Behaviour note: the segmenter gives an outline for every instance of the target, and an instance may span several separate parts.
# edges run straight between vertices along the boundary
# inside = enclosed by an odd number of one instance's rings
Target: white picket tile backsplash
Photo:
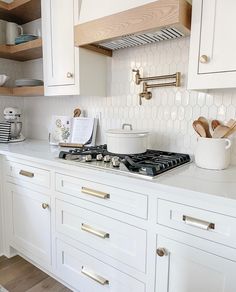
[[[98,135],[98,143],[105,143],[105,130],[112,128],[121,127],[122,123],[129,123],[133,124],[134,128],[146,129],[150,129],[150,147],[153,148],[193,153],[196,142],[196,136],[192,128],[192,121],[199,116],[203,115],[211,119],[219,119],[223,121],[236,117],[236,89],[222,90],[217,90],[205,92],[197,92],[186,90],[188,63],[189,38],[185,38],[134,48],[121,50],[114,53],[112,60],[111,76],[111,87],[108,97],[86,97],[82,96],[64,97],[33,97],[24,99],[25,128],[28,138],[47,139],[51,116],[55,114],[62,115],[72,115],[74,108],[79,107],[84,110],[85,114],[89,116],[100,116],[99,130]],[[151,75],[172,74],[179,70],[182,74],[182,86],[179,88],[165,88],[153,89],[153,98],[149,101],[144,100],[142,106],[139,106],[138,95],[141,90],[141,86],[135,85],[134,79],[133,68],[139,68],[141,73],[147,76]],[[232,159],[236,164],[236,143],[234,143],[232,154]]]

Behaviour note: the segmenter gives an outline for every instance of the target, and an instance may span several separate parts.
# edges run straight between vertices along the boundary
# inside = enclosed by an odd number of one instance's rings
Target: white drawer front
[[[30,166],[10,161],[6,161],[6,171],[7,175],[13,178],[18,179],[22,181],[27,182],[48,188],[50,188],[50,171],[43,169]]]
[[[59,174],[56,174],[56,190],[63,193],[78,197],[85,200],[89,201],[126,213],[142,218],[147,219],[147,196],[141,194],[128,191],[108,186],[77,178]]]
[[[146,231],[98,214],[57,199],[56,202],[56,231],[68,236],[85,244],[123,263],[133,267],[145,273],[146,251]]]
[[[158,216],[157,220],[158,224],[164,225],[182,231],[223,244],[233,247],[236,247],[236,218],[208,211],[184,205],[163,200],[158,200]]]
[[[73,247],[61,241],[57,241],[57,275],[66,282],[77,290],[81,292],[146,292],[145,284],[129,276],[98,260],[84,252]]]

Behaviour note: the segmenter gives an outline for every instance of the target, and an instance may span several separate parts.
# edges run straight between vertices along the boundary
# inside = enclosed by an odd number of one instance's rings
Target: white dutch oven
[[[130,124],[123,124],[121,129],[113,129],[109,130],[106,132],[107,142],[107,150],[112,153],[121,154],[138,154],[146,152],[147,149],[148,139],[149,132],[140,130],[133,130],[132,125]],[[130,129],[125,129],[128,128]]]

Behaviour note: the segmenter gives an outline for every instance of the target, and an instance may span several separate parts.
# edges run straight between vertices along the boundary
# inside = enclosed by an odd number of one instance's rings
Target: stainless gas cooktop
[[[101,146],[89,147],[84,147],[66,151],[60,151],[59,158],[71,161],[88,164],[97,168],[107,169],[111,169],[118,172],[127,173],[134,175],[138,175],[147,178],[152,179],[165,172],[169,171],[173,169],[181,166],[192,161],[188,154],[184,154],[164,151],[154,150],[150,150],[148,149],[145,153],[132,155],[122,155],[110,153],[107,150],[107,145],[99,145]]]

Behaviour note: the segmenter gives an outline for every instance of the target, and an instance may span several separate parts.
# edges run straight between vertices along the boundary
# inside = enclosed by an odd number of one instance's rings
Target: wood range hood
[[[150,3],[101,18],[87,22],[82,23],[75,26],[75,46],[83,47],[110,56],[114,50],[142,45],[157,42],[164,40],[173,39],[190,35],[191,19],[191,6],[186,0],[159,0]]]

